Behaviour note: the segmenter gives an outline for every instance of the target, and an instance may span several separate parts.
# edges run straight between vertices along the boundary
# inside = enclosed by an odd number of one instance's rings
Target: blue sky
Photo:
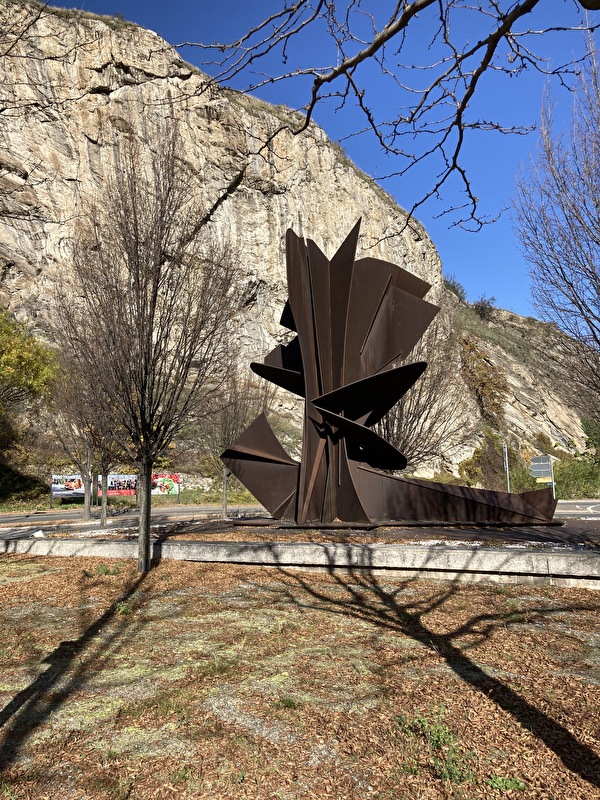
[[[509,212],[504,213],[499,220],[476,233],[448,227],[448,220],[435,218],[453,198],[453,188],[450,184],[443,202],[431,201],[416,212],[440,252],[445,274],[454,276],[464,287],[471,302],[482,295],[495,296],[497,305],[524,315],[536,315],[530,301],[528,269],[514,238]],[[118,14],[156,32],[172,44],[188,41],[229,41],[262,18],[270,8],[282,6],[272,0],[222,0],[218,3],[201,0],[171,0],[167,3],[154,0],[80,0],[76,4],[64,1],[54,5],[80,8],[102,14]],[[537,135],[505,136],[495,133],[482,133],[469,136],[464,158],[477,195],[481,200],[485,211],[492,217],[509,205],[516,173],[535,151]],[[507,124],[535,124],[538,120],[547,79],[542,75],[529,73],[510,79],[491,73],[484,78],[473,104],[474,112],[483,118],[497,117]],[[358,136],[344,141],[343,145],[354,162],[369,175],[377,176],[390,172],[390,164],[372,140]],[[584,48],[583,36],[574,32],[541,36],[539,49],[555,66],[580,55]],[[431,180],[431,170],[426,168],[418,174],[409,174],[406,178],[383,181],[382,185],[402,207],[409,207]],[[537,29],[563,21],[576,22],[575,0],[546,0],[527,24]],[[334,113],[332,108],[318,108],[314,118],[334,141],[344,137],[356,122],[351,108],[344,115]],[[555,81],[550,87],[557,127],[568,127],[573,97]],[[306,98],[297,91],[301,88],[281,84],[258,93],[266,100],[295,107],[304,105]],[[202,57],[199,50],[188,48],[181,51],[184,58],[198,64]],[[377,95],[377,74],[373,72],[369,89]]]

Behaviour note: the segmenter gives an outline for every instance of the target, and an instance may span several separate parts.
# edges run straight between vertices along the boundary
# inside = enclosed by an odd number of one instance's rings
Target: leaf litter
[[[296,570],[164,561],[140,580],[131,561],[5,555],[0,560],[3,600],[0,612],[0,797],[21,800],[122,800],[129,798],[373,798],[379,800],[516,797],[597,799],[600,793],[598,594],[590,590],[507,585],[437,584],[358,572],[329,574]]]

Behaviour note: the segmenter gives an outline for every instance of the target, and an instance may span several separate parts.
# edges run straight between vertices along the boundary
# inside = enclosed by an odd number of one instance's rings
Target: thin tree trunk
[[[103,471],[101,478],[101,522],[100,527],[105,529],[107,522],[107,515],[108,493],[108,474]]]
[[[225,465],[223,468],[222,499],[222,518],[227,520],[228,506],[228,478],[230,473],[227,467]]]
[[[143,574],[149,572],[151,564],[150,531],[151,511],[151,487],[152,469],[153,465],[151,460],[144,458],[141,464],[139,480],[139,501],[140,505],[139,522],[138,547],[138,573]]]
[[[82,476],[84,487],[84,510],[83,517],[85,521],[89,521],[91,518],[91,504],[92,482],[92,455],[91,450],[88,449],[84,473]]]
[[[96,507],[98,506],[98,474],[94,473],[92,476],[92,505]]]

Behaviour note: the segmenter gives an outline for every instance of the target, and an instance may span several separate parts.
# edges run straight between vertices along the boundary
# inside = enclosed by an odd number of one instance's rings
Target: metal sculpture
[[[340,522],[354,524],[393,521],[441,521],[455,523],[542,523],[551,521],[556,504],[549,489],[517,494],[489,491],[405,478],[378,471],[399,471],[408,465],[405,456],[373,430],[374,426],[421,376],[427,365],[423,362],[394,366],[408,355],[440,309],[423,299],[431,285],[394,264],[372,258],[355,259],[360,220],[330,261],[312,240],[305,241],[288,229],[286,240],[288,298],[280,323],[298,334],[289,344],[276,347],[261,363],[251,363],[253,372],[305,399],[303,442],[301,464],[290,457],[282,447],[262,413],[221,457],[227,466],[276,519],[292,518],[299,524]]]

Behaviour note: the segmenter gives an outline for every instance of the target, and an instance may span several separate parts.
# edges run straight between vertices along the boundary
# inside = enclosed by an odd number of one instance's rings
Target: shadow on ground
[[[147,577],[143,575],[133,580],[127,588],[102,615],[87,625],[82,635],[75,640],[61,642],[41,663],[49,665],[32,683],[18,693],[0,712],[0,728],[4,728],[5,745],[0,751],[0,774],[14,763],[27,740],[54,713],[69,700],[70,696],[85,682],[88,665],[94,660],[96,670],[107,659],[117,653],[124,640],[141,624],[128,616],[119,615],[124,604],[130,604],[132,608],[142,603],[139,591]],[[113,623],[116,623],[108,637],[103,637],[101,644],[94,645],[94,639]]]
[[[470,648],[456,643],[471,635],[478,644],[490,636],[496,627],[507,625],[508,617],[515,623],[514,614],[479,614],[444,634],[434,631],[424,619],[430,613],[443,608],[457,591],[458,582],[447,582],[440,585],[429,596],[415,601],[405,592],[413,580],[404,580],[399,588],[387,588],[367,562],[343,572],[331,566],[328,571],[332,579],[331,590],[319,587],[299,571],[280,567],[281,585],[276,589],[270,589],[273,602],[290,602],[300,609],[324,610],[332,614],[342,615],[407,635],[438,654],[459,679],[490,699],[554,752],[568,769],[595,787],[600,787],[600,759],[596,753],[559,722],[537,708],[500,680],[484,671],[466,652]],[[535,616],[539,621],[562,612],[599,611],[600,606],[570,606],[535,608]]]

